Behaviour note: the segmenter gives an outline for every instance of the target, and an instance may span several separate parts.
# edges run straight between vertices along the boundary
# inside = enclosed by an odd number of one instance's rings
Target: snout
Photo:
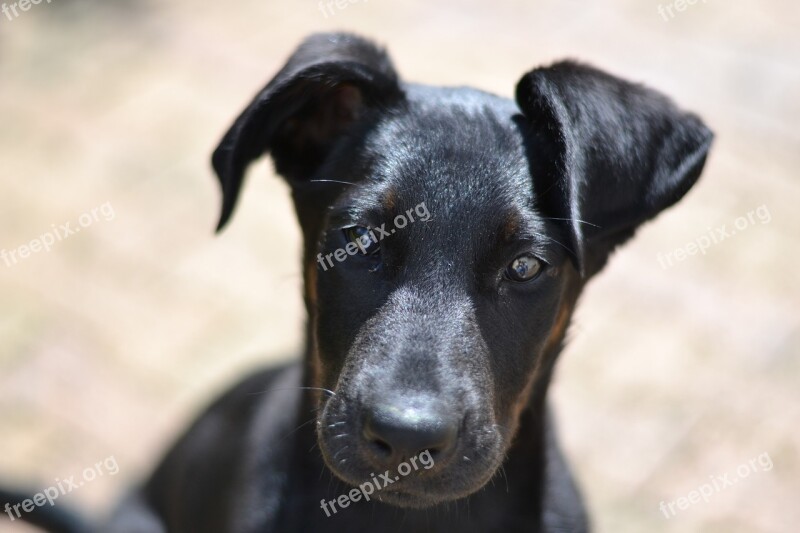
[[[417,456],[427,450],[438,463],[446,462],[456,449],[463,416],[455,406],[433,396],[425,394],[413,394],[403,397],[395,397],[370,403],[362,408],[363,427],[361,434],[363,453],[367,462],[380,469],[394,467],[401,462]]]
[[[388,481],[373,498],[382,502],[407,508],[424,508],[465,497],[483,487],[498,470],[510,440],[507,419],[498,420],[498,414],[504,414],[496,401],[491,360],[477,324],[470,299],[449,287],[419,287],[404,284],[393,291],[378,313],[364,323],[346,353],[334,364],[321,369],[320,383],[334,393],[322,399],[317,426],[319,448],[326,465],[335,476],[355,487],[378,477]],[[333,353],[336,347],[331,344],[326,350]]]
[[[501,463],[508,440],[491,417],[491,411],[482,403],[457,390],[441,394],[438,390],[416,391],[405,388],[401,392],[385,391],[373,383],[359,391],[343,388],[327,400],[317,424],[319,444],[325,463],[337,477],[354,486],[377,479],[387,480],[373,497],[385,503],[408,508],[423,508],[464,497],[481,488],[494,474]]]

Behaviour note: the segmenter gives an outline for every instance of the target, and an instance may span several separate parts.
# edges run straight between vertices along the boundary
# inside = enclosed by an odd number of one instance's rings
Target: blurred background
[[[0,18],[0,375],[0,480],[40,490],[113,456],[119,473],[106,473],[58,501],[101,514],[131,484],[145,476],[168,445],[204,404],[245,371],[295,355],[301,347],[302,320],[299,236],[286,188],[266,160],[253,167],[233,222],[219,237],[213,234],[221,198],[208,162],[211,150],[237,114],[309,32],[342,29],[359,32],[387,46],[403,78],[431,84],[473,85],[508,97],[525,70],[568,56],[663,90],[683,107],[698,112],[718,134],[704,176],[682,203],[642,229],[585,292],[552,391],[563,441],[599,532],[796,532],[800,518],[800,319],[800,208],[800,8],[789,0],[621,0],[616,2],[375,0],[198,2],[188,1],[7,0]],[[725,476],[736,482],[671,513],[659,508]],[[0,521],[0,531],[22,532],[26,529]]]

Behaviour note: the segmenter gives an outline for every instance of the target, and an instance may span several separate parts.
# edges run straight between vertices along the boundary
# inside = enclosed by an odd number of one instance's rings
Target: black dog
[[[223,189],[222,229],[233,211],[247,165],[268,151],[290,186],[304,237],[305,300],[309,316],[306,353],[303,362],[253,376],[218,400],[181,439],[144,487],[121,507],[103,531],[182,532],[587,532],[585,510],[556,444],[546,405],[547,386],[577,299],[585,283],[603,267],[613,249],[631,237],[638,226],[677,201],[696,183],[713,136],[696,116],[682,112],[660,94],[580,64],[565,62],[527,72],[516,86],[516,102],[469,88],[436,88],[400,82],[386,54],[364,39],[343,33],[311,36],[238,118],[214,154],[213,164]]]

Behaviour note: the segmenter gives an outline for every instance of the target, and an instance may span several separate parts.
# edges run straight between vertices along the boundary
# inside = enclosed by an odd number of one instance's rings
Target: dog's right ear
[[[212,158],[213,167],[221,183],[223,198],[221,214],[217,229],[222,229],[232,214],[247,166],[267,151],[271,152],[277,171],[293,184],[309,179],[324,160],[336,140],[370,110],[388,108],[402,100],[403,96],[396,73],[386,53],[367,40],[350,34],[313,34],[301,44],[278,74],[261,90],[233,124],[216,149]]]
[[[601,269],[614,248],[632,236],[637,227],[681,199],[699,178],[714,135],[697,116],[683,111],[658,92],[620,79],[588,66],[567,61],[544,68],[538,68],[523,76],[516,88],[517,102],[525,116],[531,138],[535,139],[539,203],[544,213],[568,222],[568,242],[575,264],[586,279]]]

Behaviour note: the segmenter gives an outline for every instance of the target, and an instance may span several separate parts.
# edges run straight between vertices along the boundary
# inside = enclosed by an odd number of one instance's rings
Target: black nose
[[[380,466],[396,463],[415,456],[427,450],[438,459],[444,458],[448,452],[453,451],[457,441],[460,422],[460,417],[445,403],[426,396],[414,396],[403,400],[377,402],[368,409],[364,423],[363,435],[370,458]]]

